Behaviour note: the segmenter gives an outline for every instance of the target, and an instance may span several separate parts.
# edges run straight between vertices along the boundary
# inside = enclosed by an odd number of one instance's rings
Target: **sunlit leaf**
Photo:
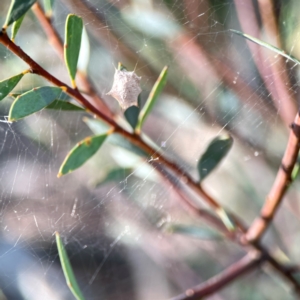
[[[139,114],[140,110],[137,106],[131,106],[125,110],[124,115],[126,119],[134,130],[137,124]]]
[[[25,13],[24,15],[20,17],[17,21],[14,22],[12,27],[11,40],[12,38],[13,42],[17,34],[22,23],[25,16]]]
[[[149,95],[149,96],[144,106],[140,112],[137,125],[136,128],[136,132],[139,133],[144,122],[147,116],[151,111],[158,97],[167,81],[167,74],[168,68],[166,65],[161,72]]]
[[[216,210],[216,212],[222,221],[226,228],[230,231],[234,231],[236,229],[236,225],[234,221],[230,216],[223,208],[220,208]]]
[[[54,0],[46,0],[42,1],[44,2],[44,9],[47,16],[48,17],[52,17],[53,11]]]
[[[119,61],[117,69],[123,71],[127,71],[127,68],[120,62]]]
[[[0,101],[2,100],[11,92],[21,79],[23,77],[24,73],[21,73],[19,74],[9,78],[2,81],[0,81]]]
[[[51,104],[45,107],[47,109],[59,110],[68,111],[84,111],[84,109],[69,102],[68,102],[61,100],[54,100]]]
[[[217,232],[207,227],[193,226],[180,224],[172,223],[167,223],[163,228],[165,232],[171,233],[187,235],[188,236],[203,240],[217,240],[223,237]]]
[[[24,15],[36,1],[37,0],[12,0],[7,16],[5,23],[3,27],[6,27],[10,25]]]
[[[218,136],[212,140],[198,162],[198,172],[200,177],[200,181],[201,181],[212,172],[220,162],[226,155],[230,149],[233,143],[233,140],[231,136],[227,134],[222,135]]]
[[[300,64],[300,61],[291,55],[288,54],[283,50],[271,45],[256,38],[251,36],[252,35],[245,34],[239,31],[231,29],[230,31],[243,37],[253,42],[270,50],[292,61],[296,63],[296,64]]]
[[[107,133],[105,134],[88,137],[83,140],[76,145],[69,153],[62,164],[59,171],[58,176],[59,177],[75,170],[81,166],[97,152],[107,137],[108,135]]]
[[[13,103],[10,109],[9,114],[9,121],[16,121],[41,110],[47,106],[60,96],[62,89],[57,87],[52,87],[47,86],[43,87],[35,88],[17,97]]]
[[[81,44],[78,61],[77,68],[77,69],[86,74],[88,70],[88,67],[90,59],[90,44],[88,35],[86,29],[83,27],[82,33]]]
[[[69,14],[66,21],[65,32],[65,43],[64,54],[65,60],[72,83],[73,86],[75,86],[75,79],[77,68],[78,59],[81,45],[82,32],[83,28],[83,22],[81,18],[73,14]]]
[[[66,251],[60,236],[58,232],[55,232],[56,240],[57,247],[60,260],[64,275],[68,286],[71,291],[76,299],[79,300],[83,300],[85,299],[79,287],[75,277]]]

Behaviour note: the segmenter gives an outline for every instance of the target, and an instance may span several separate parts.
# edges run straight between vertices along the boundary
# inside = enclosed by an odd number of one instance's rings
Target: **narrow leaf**
[[[21,79],[23,77],[24,73],[20,73],[20,74],[14,76],[2,81],[0,81],[0,101],[2,100],[11,92]]]
[[[297,161],[295,165],[294,166],[291,176],[293,182],[298,176],[300,171],[300,153],[299,151]]]
[[[138,156],[147,157],[148,155],[148,154],[138,147],[132,143],[130,142],[122,136],[118,134],[115,134],[111,136],[109,140],[110,143],[121,147],[134,153],[138,155]]]
[[[166,84],[168,67],[166,65],[161,72],[157,80],[152,89],[146,102],[139,115],[137,127],[136,125],[136,132],[140,134],[141,128],[147,116],[151,111],[155,103],[165,84]]]
[[[288,55],[285,51],[267,43],[260,40],[250,35],[242,33],[242,32],[235,30],[231,29],[230,31],[243,37],[253,42],[270,50],[292,61],[296,63],[296,64],[300,64],[300,61],[291,55]]]
[[[61,88],[45,86],[45,87],[34,88],[34,89],[22,94],[16,98],[11,107],[9,113],[9,121],[16,121],[41,110],[55,100],[62,92]]]
[[[128,71],[126,67],[120,62],[119,61],[117,69],[123,71]]]
[[[216,137],[216,138],[212,140],[202,156],[201,157],[198,163],[198,172],[200,177],[200,181],[201,181],[212,172],[220,162],[226,155],[230,149],[233,143],[233,140],[231,136],[227,134],[222,135]]]
[[[5,28],[12,24],[12,23],[16,21],[25,14],[36,1],[37,0],[12,0],[6,19],[5,23],[3,27]]]
[[[78,168],[82,165],[96,153],[99,149],[107,137],[109,133],[105,133],[105,134],[88,137],[83,140],[76,145],[69,153],[62,164],[59,171],[58,176],[59,177],[66,174],[71,172]]]
[[[74,296],[77,300],[84,300],[84,297],[79,287],[74,274],[66,251],[60,236],[58,232],[55,232],[57,248],[58,248],[58,252],[61,264],[66,281],[67,284]]]
[[[57,110],[70,111],[84,111],[84,109],[69,102],[67,102],[62,100],[56,99],[58,100],[54,100],[52,103],[45,107],[47,109]]]
[[[106,183],[114,181],[116,182],[120,182],[125,180],[133,171],[133,168],[116,168],[108,171],[98,183],[96,183],[95,187],[98,187]]]
[[[108,140],[108,142],[117,146],[119,146],[136,154],[143,157],[148,156],[145,152],[136,146],[120,135],[118,134],[112,134]],[[84,118],[83,120],[89,127],[94,133],[98,135],[103,133],[110,129],[110,127],[105,123],[100,120],[96,119]]]
[[[111,127],[99,119],[93,119],[85,117],[83,120],[88,126],[92,132],[96,135],[100,135],[106,133]]]
[[[219,216],[226,228],[230,231],[234,231],[236,229],[236,225],[234,221],[230,216],[223,208],[219,208],[216,212]]]
[[[78,59],[80,50],[82,33],[83,27],[83,22],[81,18],[73,14],[69,14],[66,21],[65,32],[65,43],[64,54],[65,60],[72,83],[73,86],[75,86],[75,75],[76,75]]]
[[[169,233],[181,234],[203,240],[217,240],[223,237],[218,233],[210,228],[197,226],[181,225],[183,224],[168,223],[170,224],[168,224],[164,226],[164,230]]]
[[[124,115],[126,119],[134,130],[137,124],[139,114],[140,110],[137,106],[131,106],[125,110]]]
[[[88,67],[90,59],[90,44],[88,35],[86,29],[83,27],[82,33],[81,44],[78,61],[77,68],[79,70],[85,74],[88,72]]]
[[[11,38],[13,42],[17,34],[22,23],[25,16],[25,14],[18,19],[18,20],[13,23],[11,37]]]
[[[46,14],[48,18],[51,18],[53,13],[53,10],[54,0],[45,0],[43,1],[44,5],[44,9]]]

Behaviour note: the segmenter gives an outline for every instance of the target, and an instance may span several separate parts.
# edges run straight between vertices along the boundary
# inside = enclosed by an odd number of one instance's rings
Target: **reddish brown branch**
[[[111,118],[95,107],[76,89],[74,89],[54,77],[33,60],[19,47],[11,41],[3,29],[0,33],[0,43],[2,44],[23,60],[30,66],[32,73],[38,74],[57,86],[62,87],[62,89],[85,107],[89,111],[93,114],[107,123],[113,128],[114,132],[119,134],[144,151],[155,160],[171,170],[177,177],[180,180],[186,184],[190,188],[208,204],[215,209],[220,209],[221,207],[218,202],[211,197],[199,184],[192,179],[188,173],[187,173],[174,163],[170,161],[155,150],[143,141],[140,136],[126,131],[121,127]],[[276,269],[293,283],[293,284],[298,291],[299,285],[293,278],[277,261],[267,254],[266,250],[261,247],[258,243],[254,243],[254,247],[260,250],[264,255],[268,255],[268,260],[272,265]],[[245,232],[246,228],[237,216],[232,216],[233,218],[243,232]],[[191,205],[191,201],[185,197],[180,199],[185,202],[193,209],[197,209],[196,205]],[[169,182],[173,185],[172,181]]]
[[[299,150],[300,142],[300,117],[298,113],[292,125],[287,146],[279,169],[276,178],[263,206],[261,210],[260,216],[256,219],[250,227],[246,235],[247,240],[252,243],[258,240],[264,233],[271,222],[282,200],[284,195],[292,180],[291,175],[294,167],[297,160]]]
[[[230,266],[222,272],[211,278],[205,282],[193,288],[186,290],[186,292],[171,299],[174,300],[198,300],[205,296],[207,296],[215,293],[224,287],[228,284],[235,279],[257,267],[265,258],[259,255],[255,257],[249,253],[240,260],[236,262]]]
[[[2,44],[28,64],[31,68],[31,72],[40,75],[55,85],[64,89],[64,91],[75,99],[89,111],[113,127],[115,133],[118,133],[147,153],[155,160],[157,160],[162,163],[171,170],[189,186],[193,190],[207,202],[211,206],[216,209],[221,208],[221,206],[209,195],[204,191],[200,185],[196,182],[181,168],[160,154],[142,140],[140,136],[126,131],[111,118],[106,115],[101,111],[93,106],[77,89],[74,89],[62,82],[48,72],[27,55],[22,49],[11,41],[3,29],[0,34],[0,43]]]

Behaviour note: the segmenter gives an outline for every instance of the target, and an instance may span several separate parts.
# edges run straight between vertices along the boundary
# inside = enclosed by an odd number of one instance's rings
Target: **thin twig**
[[[151,165],[161,174],[162,178],[161,179],[170,184],[171,182],[172,189],[178,196],[184,206],[190,213],[203,219],[229,239],[236,242],[237,241],[236,236],[236,232],[234,233],[228,230],[224,224],[220,219],[220,218],[214,215],[208,211],[203,209],[199,208],[197,204],[191,201],[187,196],[179,182],[177,178],[173,176],[160,164],[152,160]],[[184,201],[182,201],[183,197]]]
[[[31,68],[31,72],[40,75],[55,85],[62,88],[65,92],[74,98],[90,112],[105,122],[113,128],[114,132],[119,134],[147,153],[155,160],[157,160],[162,163],[170,169],[193,190],[206,201],[205,202],[215,209],[220,209],[221,205],[205,192],[199,184],[192,179],[188,173],[187,173],[174,163],[170,161],[147,144],[142,139],[139,135],[131,133],[125,130],[112,119],[96,108],[80,93],[78,89],[74,89],[53,76],[32,59],[18,46],[10,40],[5,31],[3,29],[0,34],[0,43],[2,44],[28,64]]]
[[[291,127],[290,133],[286,149],[279,169],[276,178],[270,191],[261,210],[259,217],[254,220],[246,235],[246,240],[252,243],[258,240],[264,233],[273,219],[274,216],[284,196],[287,189],[292,181],[291,175],[294,167],[296,163],[300,146],[300,117],[298,112],[295,119]]]
[[[173,298],[170,300],[198,300],[205,296],[210,295],[218,291],[225,286],[235,279],[248,272],[258,266],[266,258],[260,255],[252,256],[254,255],[249,253],[240,260],[236,262],[220,273],[201,284],[197,286],[187,290],[184,293]]]
[[[150,155],[155,160],[171,170],[174,174],[209,205],[216,210],[221,208],[220,204],[215,200],[196,182],[190,177],[191,176],[178,166],[159,153],[143,141],[140,136],[126,131],[121,127],[112,119],[101,111],[93,106],[77,89],[74,89],[54,77],[33,60],[18,46],[11,41],[7,35],[4,29],[0,33],[0,43],[2,44],[28,64],[31,68],[31,72],[40,75],[55,85],[60,87],[71,96],[84,106],[90,112],[110,125],[114,130],[114,132],[119,134]],[[274,267],[291,281],[298,292],[299,289],[299,284],[289,274],[285,274],[286,270],[275,260],[269,256],[268,260]],[[236,223],[242,231],[246,231],[246,227],[237,216],[232,215]],[[260,247],[258,243],[254,243],[254,247],[258,248],[263,253],[266,251]],[[187,198],[181,198],[182,201],[187,201]]]

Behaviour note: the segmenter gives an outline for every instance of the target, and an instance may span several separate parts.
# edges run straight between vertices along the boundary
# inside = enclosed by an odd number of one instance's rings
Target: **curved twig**
[[[254,256],[249,253],[240,260],[236,262],[220,273],[206,281],[197,286],[187,290],[182,294],[170,299],[171,300],[197,300],[202,298],[202,297],[210,295],[218,291],[225,286],[235,279],[248,272],[252,270],[256,267],[263,261],[265,260],[265,257],[259,255]]]

